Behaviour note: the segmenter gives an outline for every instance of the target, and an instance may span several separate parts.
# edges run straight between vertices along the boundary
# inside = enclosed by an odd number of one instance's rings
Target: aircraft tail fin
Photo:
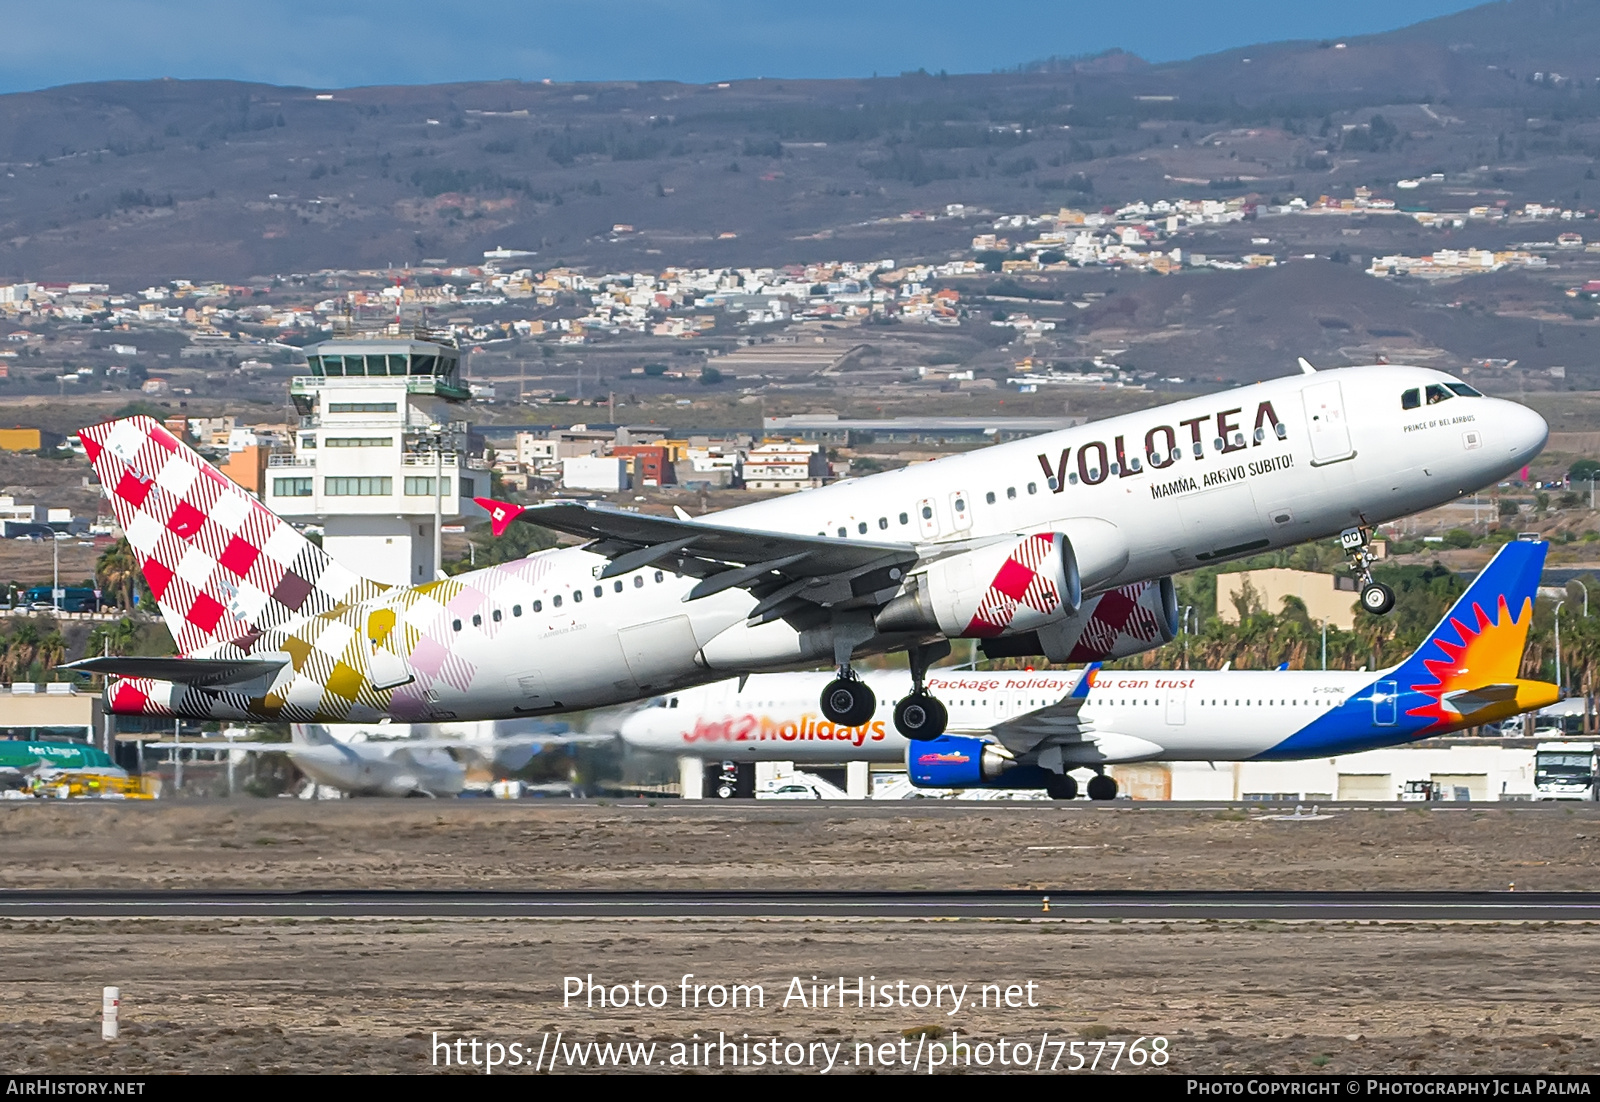
[[[142,415],[83,428],[78,434],[181,654],[188,654],[210,643],[239,640],[265,629],[377,594],[387,587],[362,578],[338,563],[151,418]]]
[[[330,745],[337,741],[331,735],[325,726],[319,724],[299,723],[291,723],[291,744],[298,746],[309,746]]]
[[[1548,546],[1545,542],[1514,541],[1503,546],[1419,647],[1394,672],[1408,683],[1434,681],[1445,693],[1517,682]]]

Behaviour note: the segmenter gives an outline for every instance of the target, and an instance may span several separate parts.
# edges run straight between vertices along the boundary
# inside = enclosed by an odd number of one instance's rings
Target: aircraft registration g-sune
[[[915,743],[896,737],[879,717],[854,727],[838,727],[810,710],[818,674],[776,674],[700,687],[657,699],[623,720],[623,740],[639,748],[734,761],[784,760],[797,762],[905,761],[913,785],[935,788],[1043,788],[1053,797],[1072,800],[1079,792],[1073,770],[1091,770],[1086,792],[1093,799],[1113,799],[1118,788],[1104,766],[1128,762],[1282,760],[1352,753],[1492,723],[1556,702],[1557,685],[1518,678],[1547,544],[1519,542],[1504,546],[1414,654],[1393,668],[1372,672],[1322,671],[1198,671],[1104,670],[1019,672],[931,671],[929,680],[949,698],[952,735]],[[904,671],[869,675],[885,692],[908,679]]]
[[[1078,661],[1123,656],[1166,642],[1177,630],[1171,573],[1321,537],[1341,536],[1372,612],[1387,611],[1393,595],[1369,578],[1367,542],[1373,525],[1450,501],[1525,465],[1546,442],[1546,422],[1521,404],[1490,398],[1440,371],[1387,365],[1304,373],[703,516],[654,516],[593,502],[556,501],[528,508],[483,500],[497,532],[519,517],[590,542],[414,586],[387,587],[363,578],[325,554],[148,417],[89,426],[79,436],[177,644],[178,657],[97,657],[71,667],[107,675],[107,704],[113,713],[300,722],[429,721],[543,714],[620,703],[737,674],[833,664],[819,707],[831,722],[858,726],[876,712],[874,692],[852,670],[853,655],[908,650],[913,688],[894,708],[894,726],[909,738],[930,739],[945,731],[948,713],[924,684],[927,667],[948,652],[950,637],[980,638],[985,654]]]

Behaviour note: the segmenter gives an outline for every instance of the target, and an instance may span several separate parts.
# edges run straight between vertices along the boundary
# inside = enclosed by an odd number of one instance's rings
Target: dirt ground
[[[1153,923],[730,920],[146,921],[0,922],[6,961],[0,992],[0,1038],[9,1072],[432,1072],[435,1039],[491,1042],[523,1044],[525,1075],[545,1033],[561,1031],[563,1043],[654,1042],[657,1063],[671,1059],[673,1043],[719,1038],[788,1044],[839,1043],[834,1073],[864,1070],[862,1045],[888,1045],[910,1065],[921,1026],[976,1046],[1023,1042],[1065,1071],[1074,1058],[1051,1041],[1102,1041],[1103,1072],[1121,1046],[1165,1037],[1172,1072],[1592,1072],[1593,1041],[1600,1028],[1600,930],[1590,925]],[[814,975],[819,984],[868,975],[886,983],[967,985],[968,1002],[954,1016],[938,1009],[783,1006],[795,976],[808,990]],[[611,984],[661,984],[662,1009],[562,1007],[567,976]],[[698,984],[760,984],[766,1006],[737,1010],[681,1007],[683,974]],[[1036,1007],[974,1009],[982,985],[1030,983]],[[100,989],[107,983],[122,987],[122,1037],[112,1044],[99,1040]],[[973,1061],[997,1055],[975,1046]]]
[[[922,1026],[975,1045],[1024,1042],[1056,1059],[1055,1041],[1105,1042],[1104,1060],[1139,1038],[1165,1037],[1175,1072],[1591,1072],[1600,1013],[1600,926],[1587,924],[1247,922],[1086,922],[1045,920],[281,919],[0,921],[0,1040],[10,1072],[433,1071],[433,1040],[520,1043],[528,1062],[541,1043],[655,1042],[657,1063],[671,1059],[674,1043],[727,1035],[739,1041],[840,1045],[835,1072],[859,1070],[857,1044],[890,1045],[910,1061]],[[1043,887],[1354,889],[1587,889],[1595,887],[1600,807],[1342,808],[1321,822],[1272,821],[1236,808],[991,806],[839,807],[391,801],[238,800],[194,803],[0,805],[0,888],[892,888]],[[937,1009],[782,1005],[793,976],[807,986],[867,975],[882,983],[969,985],[1035,983],[1035,1007]],[[592,976],[603,984],[662,984],[664,1008],[562,1007],[563,978]],[[685,972],[701,984],[761,984],[767,1006],[740,1011],[678,1005]],[[99,1041],[99,990],[110,983],[123,988],[123,1038]]]
[[[0,805],[0,888],[266,888],[632,888],[873,889],[1056,888],[1352,890],[1593,890],[1600,886],[1600,804],[1391,805],[1387,808],[1343,808],[1315,821],[1263,820],[1261,810],[1150,804],[1077,805],[919,802],[850,806],[763,802],[735,807],[717,803],[428,800],[301,801],[242,799],[201,802],[103,803],[18,802]]]

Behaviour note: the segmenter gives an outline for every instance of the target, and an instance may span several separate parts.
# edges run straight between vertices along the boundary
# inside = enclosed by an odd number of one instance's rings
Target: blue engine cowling
[[[909,743],[907,750],[907,769],[909,778],[915,786],[931,788],[969,788],[974,787],[1045,788],[1045,771],[1036,766],[1019,765],[994,743],[980,738],[959,736],[942,736],[933,740]]]

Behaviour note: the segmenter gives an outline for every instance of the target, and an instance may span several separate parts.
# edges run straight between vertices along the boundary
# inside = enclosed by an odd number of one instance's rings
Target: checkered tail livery
[[[375,595],[385,588],[344,568],[148,416],[137,416],[84,428],[78,435],[139,563],[145,582],[171,630],[179,653],[187,655],[210,644],[231,640],[248,649],[251,635]]]

